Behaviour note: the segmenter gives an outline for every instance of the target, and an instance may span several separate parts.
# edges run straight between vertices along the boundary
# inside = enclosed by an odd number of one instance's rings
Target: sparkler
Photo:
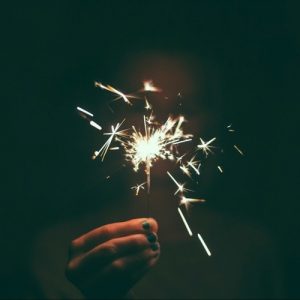
[[[122,150],[126,161],[132,165],[134,171],[137,172],[142,166],[146,175],[146,181],[131,187],[137,197],[147,185],[147,202],[149,208],[149,197],[151,182],[151,169],[156,162],[160,159],[174,161],[177,165],[179,162],[179,169],[188,177],[192,178],[192,174],[200,176],[200,169],[201,163],[197,158],[197,153],[190,159],[186,159],[187,153],[179,153],[180,144],[189,142],[193,140],[193,134],[183,132],[183,125],[186,121],[184,116],[169,116],[164,123],[157,122],[153,113],[153,109],[147,98],[144,96],[145,104],[144,109],[150,113],[147,115],[143,115],[143,131],[136,124],[130,124],[129,128],[121,129],[126,120],[119,122],[115,125],[111,125],[111,131],[103,133],[103,136],[109,136],[99,150],[94,152],[93,159],[100,157],[103,162],[108,151],[115,151]],[[206,202],[201,198],[192,198],[186,197],[186,194],[193,191],[185,187],[186,183],[179,183],[171,173],[167,170],[167,174],[175,184],[177,188],[174,195],[179,194],[180,198],[178,208],[178,212],[190,236],[194,235],[180,207],[183,206],[188,210],[191,204]],[[141,98],[131,94],[126,94],[109,85],[105,85],[99,82],[95,82],[95,86],[112,93],[116,95],[115,101],[121,99],[125,103],[131,106],[134,104],[129,100]],[[211,144],[216,140],[216,136],[206,142],[201,138],[196,150],[203,152],[207,158],[209,153],[213,153]],[[93,120],[94,115],[83,108],[76,107],[81,116],[88,120],[91,126],[102,131],[102,127]],[[161,92],[162,90],[154,85],[152,81],[145,81],[143,88],[137,92]],[[209,257],[211,254],[201,235],[198,232],[198,237]],[[242,151],[234,144],[234,148],[242,155],[244,155]],[[227,127],[228,131],[234,131],[229,124]],[[223,169],[218,165],[219,172],[223,173]],[[178,97],[182,98],[181,93],[178,93]],[[105,178],[109,179],[110,175]],[[113,143],[118,144],[112,146]]]

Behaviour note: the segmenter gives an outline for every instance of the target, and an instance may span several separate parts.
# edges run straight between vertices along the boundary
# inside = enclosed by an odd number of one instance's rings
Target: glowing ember
[[[159,88],[154,86],[152,81],[150,80],[148,81],[144,81],[143,85],[144,84],[143,92],[144,91],[155,92],[159,92],[163,91]]]

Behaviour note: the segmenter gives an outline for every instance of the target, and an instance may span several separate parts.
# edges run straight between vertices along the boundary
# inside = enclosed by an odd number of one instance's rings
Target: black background
[[[220,73],[224,113],[240,131],[239,142],[246,150],[247,154],[242,162],[236,162],[237,175],[232,175],[230,180],[236,180],[234,200],[219,208],[232,211],[242,216],[254,218],[270,230],[278,242],[285,274],[285,285],[287,296],[294,297],[299,296],[298,284],[299,254],[299,224],[298,220],[299,198],[296,191],[299,176],[296,162],[298,133],[296,127],[298,120],[297,106],[299,99],[298,77],[299,49],[299,2],[276,1],[174,1],[74,1],[49,5],[37,4],[14,4],[4,9],[8,21],[3,27],[4,67],[2,109],[4,139],[1,139],[4,190],[1,199],[1,249],[2,265],[0,270],[2,295],[20,295],[30,287],[31,281],[25,275],[30,242],[41,229],[48,225],[83,209],[84,204],[72,205],[72,198],[87,187],[90,177],[97,172],[95,164],[89,160],[91,150],[89,142],[94,137],[89,136],[74,111],[75,105],[95,102],[93,82],[97,78],[109,83],[115,80],[115,72],[131,53],[163,52],[165,56],[174,52],[189,53],[205,57],[216,64]]]

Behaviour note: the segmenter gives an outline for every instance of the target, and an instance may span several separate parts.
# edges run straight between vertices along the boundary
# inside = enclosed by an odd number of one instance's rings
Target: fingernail
[[[157,238],[155,234],[153,233],[149,233],[151,234],[147,235],[147,238],[150,243],[152,243],[156,242]]]
[[[146,230],[150,230],[151,227],[149,222],[146,221],[145,220],[142,224],[143,229]]]
[[[151,244],[151,246],[150,246],[153,251],[157,251],[159,248],[159,247],[158,243],[153,243],[155,244]]]

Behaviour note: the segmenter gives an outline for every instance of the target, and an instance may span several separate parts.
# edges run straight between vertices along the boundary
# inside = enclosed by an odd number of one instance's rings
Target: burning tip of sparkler
[[[159,88],[154,86],[153,82],[152,80],[148,80],[143,82],[144,88],[143,86],[143,91],[154,92],[160,92],[163,90]]]

